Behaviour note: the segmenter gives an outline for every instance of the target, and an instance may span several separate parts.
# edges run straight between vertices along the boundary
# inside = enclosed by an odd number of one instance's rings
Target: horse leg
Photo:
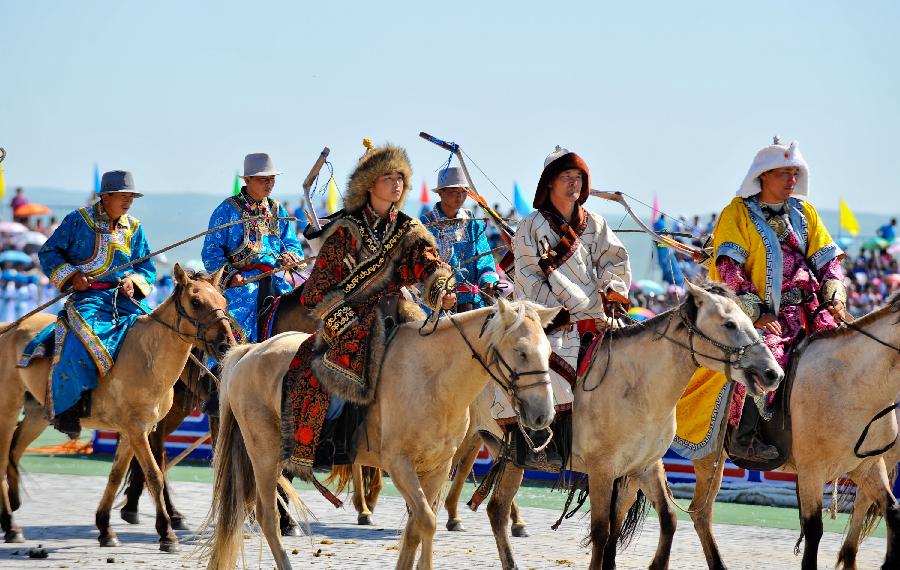
[[[638,497],[639,486],[638,479],[631,477],[623,477],[613,481],[613,491],[610,503],[609,522],[610,531],[605,548],[602,569],[607,570],[614,570],[616,566],[616,557],[620,539],[623,529],[623,524],[630,509],[635,504]]]
[[[658,461],[652,466],[644,471],[639,477],[641,488],[657,512],[660,526],[660,534],[655,555],[650,565],[650,570],[666,570],[669,566],[670,554],[677,523],[677,516],[669,500],[667,490],[667,482],[664,468],[662,462]]]
[[[170,518],[166,510],[163,495],[163,488],[164,480],[163,475],[153,456],[146,432],[136,432],[130,439],[132,443],[133,451],[139,462],[146,478],[147,486],[150,491],[155,503],[156,513],[156,529],[158,533],[161,551],[173,553],[178,551],[178,539],[172,527]]]
[[[590,539],[592,546],[592,552],[591,561],[589,566],[590,570],[602,570],[605,552],[611,532],[609,516],[614,486],[614,479],[605,473],[592,471],[588,473],[589,483],[589,492],[591,507],[591,522]],[[589,462],[589,466],[595,462]]]
[[[714,535],[712,525],[712,516],[715,498],[721,486],[724,470],[725,457],[724,452],[717,457],[714,453],[701,459],[693,460],[696,481],[694,494],[689,509],[695,530],[700,540],[709,570],[725,570],[725,565]]]
[[[803,554],[801,566],[802,570],[815,570],[817,566],[817,552],[823,533],[822,509],[823,487],[825,482],[824,477],[808,474],[798,475],[798,493],[800,506],[801,536],[797,544],[805,538],[806,541]]]
[[[272,552],[279,570],[290,570],[291,566],[287,553],[283,546],[278,520],[277,495],[276,489],[278,485],[277,481],[281,471],[276,461],[253,461],[253,467],[256,478],[257,495],[256,508],[256,519],[265,537],[271,552]]]
[[[527,529],[527,523],[521,515],[520,510],[516,501],[513,497],[510,508],[510,516],[512,525],[511,528],[511,533],[513,537],[523,538],[531,536]]]
[[[511,504],[523,480],[524,470],[515,466],[511,463],[507,463],[496,483],[487,507],[487,512],[497,547],[500,560],[503,569],[508,570],[516,568],[515,562],[507,530],[507,526],[511,519]]]
[[[352,464],[353,495],[352,500],[355,508],[358,514],[358,525],[364,525],[369,526],[373,525],[372,514],[367,504],[362,472],[363,466],[357,462]]]
[[[4,402],[5,411],[0,418],[0,527],[4,534],[4,541],[8,543],[19,543],[24,542],[24,536],[21,529],[14,525],[12,514],[13,508],[8,489],[8,485],[3,482],[2,475],[8,472],[16,472],[16,461],[12,459],[11,446],[16,428],[18,413],[23,404],[23,396],[15,393],[8,402]],[[18,495],[17,482],[16,478],[16,495]]]
[[[466,531],[458,511],[458,505],[463,488],[477,458],[482,438],[476,434],[476,438],[467,438],[460,447],[455,458],[456,469],[451,486],[444,502],[445,508],[448,514],[448,519],[446,525],[448,531]]]
[[[17,511],[21,504],[19,485],[19,478],[18,465],[26,450],[45,430],[50,423],[44,416],[43,408],[39,402],[28,394],[24,401],[24,415],[13,433],[11,447],[9,453],[9,463],[7,467],[7,478],[8,490],[12,511]]]
[[[401,541],[400,551],[396,568],[400,570],[412,570],[419,542],[423,542],[423,550],[419,565],[419,570],[428,570],[432,569],[430,543],[436,530],[436,517],[431,505],[413,465],[408,458],[400,456],[387,467],[393,481],[405,500],[409,511],[409,517]],[[448,466],[440,476],[444,476],[450,471]]]
[[[867,495],[877,497],[876,502],[884,516],[887,528],[887,548],[885,561],[881,568],[887,569],[896,568],[900,565],[900,551],[898,543],[900,539],[900,509],[892,492],[883,458],[878,457],[869,472],[869,476],[863,478],[857,482]]]
[[[120,437],[116,450],[112,466],[105,489],[95,515],[95,523],[99,531],[98,539],[101,547],[117,547],[121,544],[110,524],[110,512],[118,489],[125,475],[125,471],[133,456],[133,450],[127,437]]]
[[[863,488],[859,487],[854,503],[846,535],[838,556],[836,567],[845,570],[857,570],[856,560],[860,543],[863,539],[866,523],[870,509],[877,508],[876,501],[867,494]],[[862,478],[857,474],[850,474],[854,481],[858,481]]]
[[[366,477],[363,478],[364,482],[368,481],[365,491],[366,495],[366,502],[371,512],[375,509],[383,487],[383,472],[380,468],[372,467],[363,467],[364,475],[367,469],[371,474],[367,481]]]
[[[297,537],[301,535],[299,526],[292,516],[287,508],[289,499],[287,495],[281,487],[277,485],[277,492],[281,500],[277,502],[277,506],[279,518],[279,524],[280,532],[282,537]],[[293,474],[283,470],[282,475],[288,481],[292,483],[294,478]]]

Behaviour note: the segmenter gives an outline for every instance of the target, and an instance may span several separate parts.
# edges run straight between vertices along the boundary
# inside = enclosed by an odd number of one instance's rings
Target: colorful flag
[[[94,193],[99,194],[101,190],[101,180],[98,163],[95,162],[94,167]]]
[[[423,179],[420,197],[420,201],[423,206],[429,204],[430,202],[429,190],[426,182]]]
[[[332,214],[338,210],[339,198],[339,192],[335,181],[332,176],[329,180],[327,187],[327,193],[326,210],[329,215]]]
[[[535,211],[527,202],[522,195],[518,183],[514,181],[514,208],[518,215],[524,217]]]
[[[659,205],[658,198],[656,194],[654,194],[651,216],[651,224],[655,223],[659,217]]]
[[[859,225],[855,217],[845,201],[842,198],[839,203],[839,224],[841,228],[847,231],[852,236],[857,236],[860,229]]]
[[[237,170],[234,177],[233,187],[233,191],[232,195],[235,196],[239,194],[241,190],[241,179]]]

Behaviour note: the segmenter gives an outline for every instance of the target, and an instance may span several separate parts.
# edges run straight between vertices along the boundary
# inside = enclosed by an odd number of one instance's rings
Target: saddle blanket
[[[55,344],[55,331],[56,323],[53,322],[49,324],[32,339],[25,348],[17,363],[17,367],[23,368],[28,366],[34,358],[48,358],[53,356]]]

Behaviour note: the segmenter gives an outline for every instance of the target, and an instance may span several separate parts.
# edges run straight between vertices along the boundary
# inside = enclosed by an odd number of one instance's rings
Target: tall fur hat
[[[361,157],[357,166],[350,176],[343,200],[345,210],[349,212],[357,210],[365,206],[369,198],[369,192],[379,177],[396,171],[400,173],[404,180],[404,191],[396,205],[397,209],[401,209],[410,190],[411,184],[412,171],[406,151],[399,147],[387,144],[381,147],[374,147],[369,139],[364,139],[363,143],[367,149],[366,153]]]
[[[549,206],[550,185],[556,176],[565,170],[578,169],[582,171],[582,186],[578,204],[582,206],[590,195],[590,175],[588,167],[584,161],[579,155],[564,148],[557,146],[553,152],[546,157],[543,170],[536,191],[533,205],[534,209],[543,209]]]

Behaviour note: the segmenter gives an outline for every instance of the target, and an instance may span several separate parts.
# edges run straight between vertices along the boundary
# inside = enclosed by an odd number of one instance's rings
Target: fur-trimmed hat
[[[387,144],[381,147],[375,147],[365,138],[364,143],[367,149],[366,153],[361,157],[357,166],[350,176],[343,199],[344,209],[349,212],[357,210],[365,206],[369,198],[369,192],[379,177],[394,172],[399,172],[404,180],[404,191],[395,206],[400,210],[411,188],[412,171],[406,151],[399,147]]]
[[[799,150],[797,141],[792,141],[789,145],[775,144],[765,147],[757,153],[737,194],[740,198],[748,198],[761,192],[762,190],[759,176],[768,171],[784,167],[796,167],[800,170],[792,196],[807,196],[809,192],[809,170],[806,162]]]
[[[590,175],[588,167],[584,161],[579,155],[557,145],[555,150],[545,158],[544,168],[537,186],[533,203],[534,209],[542,209],[549,206],[550,185],[556,176],[565,170],[578,169],[582,171],[582,186],[578,204],[582,206],[590,195]]]

